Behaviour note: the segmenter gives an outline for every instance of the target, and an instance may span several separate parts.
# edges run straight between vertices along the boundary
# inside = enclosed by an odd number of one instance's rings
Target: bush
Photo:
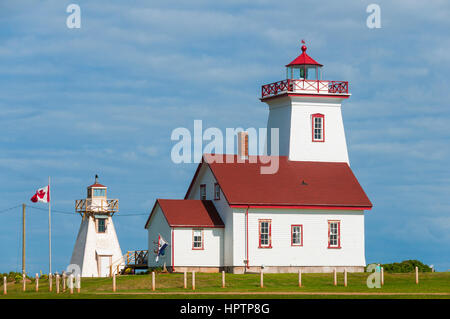
[[[408,273],[415,272],[415,268],[417,265],[419,272],[430,272],[433,270],[429,266],[417,260],[406,260],[399,263],[381,264],[381,265],[384,269],[385,272],[392,273]]]

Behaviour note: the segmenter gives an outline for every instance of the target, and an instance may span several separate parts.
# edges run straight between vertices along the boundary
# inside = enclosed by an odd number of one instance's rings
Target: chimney
[[[248,132],[244,131],[242,132],[238,132],[237,136],[238,138],[238,156],[242,159],[248,159]]]

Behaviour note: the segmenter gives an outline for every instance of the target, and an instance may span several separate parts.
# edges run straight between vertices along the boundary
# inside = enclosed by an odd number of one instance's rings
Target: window
[[[303,226],[301,225],[291,225],[291,246],[303,246]]]
[[[106,231],[106,219],[100,218],[102,219],[98,218],[100,219],[97,219],[97,232],[100,233],[105,233]]]
[[[328,221],[328,248],[341,248],[340,243],[340,221]]]
[[[106,195],[106,189],[95,189],[94,187],[93,192],[93,196],[98,197],[105,197]]]
[[[312,115],[312,141],[315,142],[324,142],[324,115],[322,114],[318,114],[318,113]]]
[[[259,220],[259,248],[272,248],[271,243],[271,220]]]
[[[205,184],[201,184],[200,187],[200,199],[202,200],[206,200],[206,186]]]
[[[220,200],[220,187],[218,183],[215,183],[214,186],[214,199],[216,200]]]
[[[197,250],[201,250],[204,248],[203,245],[203,230],[201,229],[194,229],[193,232],[193,242],[192,249]]]

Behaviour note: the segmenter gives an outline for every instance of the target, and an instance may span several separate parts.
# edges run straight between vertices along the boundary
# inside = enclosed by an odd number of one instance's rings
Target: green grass
[[[22,292],[22,283],[9,283],[7,295],[0,295],[0,299],[9,298],[165,298],[209,298],[320,298],[450,298],[450,272],[436,273],[420,273],[420,282],[416,286],[414,273],[390,274],[385,272],[385,285],[379,289],[369,289],[366,284],[368,273],[348,273],[348,287],[344,287],[343,274],[338,273],[338,286],[333,286],[333,274],[302,274],[302,288],[298,287],[298,274],[264,274],[264,288],[260,288],[259,274],[248,274],[242,275],[226,274],[227,288],[221,288],[221,274],[196,273],[196,289],[194,294],[179,294],[183,293],[193,293],[192,288],[191,275],[188,276],[188,289],[183,289],[183,274],[156,274],[156,292],[151,291],[151,275],[117,276],[117,292],[112,294],[112,278],[82,278],[81,293],[69,294],[68,290],[64,293],[56,294],[54,286],[53,292],[49,292],[47,280],[40,280],[40,292],[35,292],[34,282],[27,283],[26,292]],[[340,295],[340,293],[369,293],[372,295]],[[376,293],[392,293],[395,295],[380,295]],[[424,295],[407,295],[410,293],[419,293]],[[430,295],[433,293],[440,293],[445,295]],[[300,292],[309,294],[292,294]],[[337,293],[331,296],[327,293]],[[159,293],[170,293],[165,295]],[[218,293],[213,295],[207,293]]]

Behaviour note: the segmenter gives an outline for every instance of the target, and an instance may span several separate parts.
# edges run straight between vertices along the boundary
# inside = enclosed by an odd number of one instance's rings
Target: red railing
[[[268,84],[262,86],[262,98],[276,95],[283,92],[293,92],[300,91],[320,93],[344,94],[348,94],[348,81],[329,81],[311,80],[289,79],[286,80],[280,81]]]

